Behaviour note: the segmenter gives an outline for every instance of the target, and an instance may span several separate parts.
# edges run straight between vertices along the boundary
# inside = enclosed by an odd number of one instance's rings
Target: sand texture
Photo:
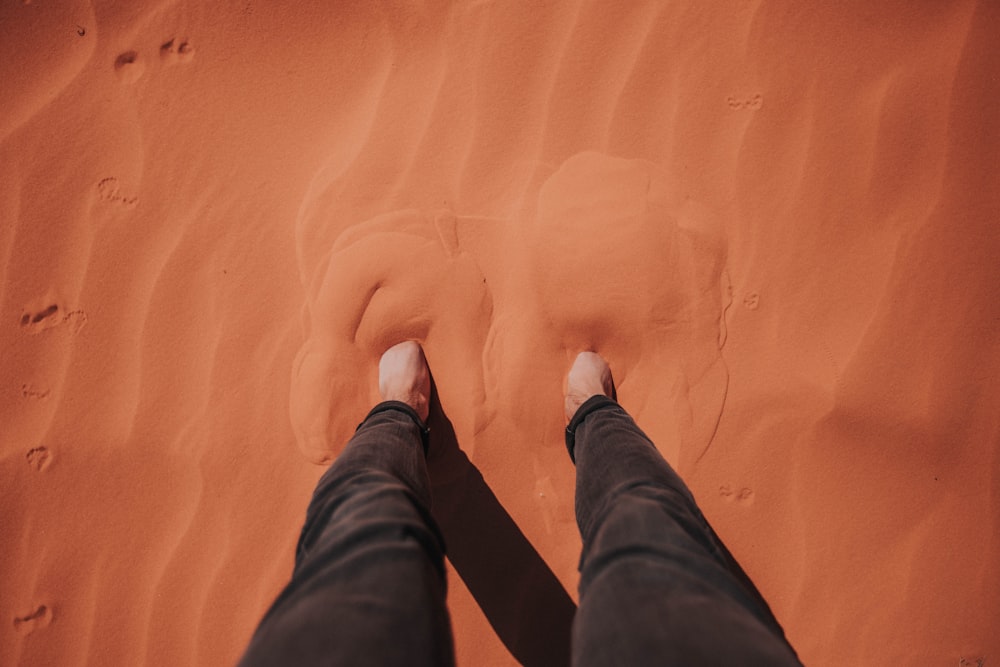
[[[595,348],[612,364],[621,400],[691,486],[703,510],[769,601],[808,665],[984,665],[1000,659],[1000,52],[1000,4],[990,1],[480,2],[105,2],[98,0],[11,0],[0,5],[0,476],[0,665],[220,665],[232,663],[291,571],[293,548],[314,483],[376,398],[376,361],[384,347],[407,337],[423,342],[444,414],[434,425],[444,443],[431,461],[436,512],[449,545],[449,586],[458,660],[465,665],[564,665],[576,595],[579,538],[573,517],[573,470],[562,439],[562,380],[576,351]]]

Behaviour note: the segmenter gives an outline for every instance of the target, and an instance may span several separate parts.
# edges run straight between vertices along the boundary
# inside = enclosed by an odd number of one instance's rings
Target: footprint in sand
[[[539,188],[534,218],[523,221],[523,231],[511,259],[510,286],[499,300],[506,306],[496,320],[495,352],[488,348],[488,378],[497,377],[499,397],[521,414],[533,415],[549,429],[546,436],[557,442],[563,426],[550,416],[559,412],[522,389],[540,382],[558,387],[573,355],[580,350],[597,350],[607,359],[640,418],[644,407],[652,405],[644,424],[669,460],[676,463],[681,451],[693,460],[702,455],[710,443],[722,409],[727,383],[727,372],[719,350],[726,248],[721,225],[711,210],[684,196],[684,186],[650,161],[619,158],[596,152],[584,152],[567,159]]]
[[[81,310],[67,312],[63,319],[63,323],[67,328],[70,333],[75,335],[80,333],[87,323],[88,317],[85,311]]]
[[[29,383],[23,383],[21,389],[22,396],[27,399],[40,400],[47,399],[52,390],[42,390],[38,389]]]
[[[986,658],[985,657],[971,658],[965,658],[964,656],[960,658],[959,667],[984,667]]]
[[[53,615],[51,609],[45,605],[41,605],[32,612],[23,616],[13,618],[13,627],[19,636],[26,636],[37,630],[46,627],[51,623]]]
[[[87,322],[87,314],[81,310],[62,312],[58,304],[52,304],[44,308],[36,311],[25,309],[20,319],[20,326],[28,333],[34,335],[61,325],[65,325],[70,333],[77,334],[83,329]]]
[[[160,55],[163,62],[168,65],[180,63],[188,64],[193,60],[195,52],[193,45],[188,40],[181,40],[173,38],[162,44],[160,48]]]
[[[140,59],[138,52],[134,51],[128,51],[118,55],[114,63],[114,70],[116,75],[121,82],[125,84],[132,84],[139,80],[142,76],[145,70],[145,65]]]
[[[121,184],[118,178],[114,177],[107,177],[98,182],[97,186],[98,196],[99,200],[110,204],[116,204],[131,208],[137,204],[138,198],[135,196],[130,196],[123,193]]]
[[[734,110],[740,110],[744,109],[755,110],[759,110],[763,105],[763,96],[758,93],[746,97],[734,96],[727,97],[727,103],[730,108]]]
[[[35,334],[58,325],[62,319],[59,312],[59,306],[56,304],[52,304],[36,312],[24,312],[20,319],[20,325],[30,333]]]
[[[27,453],[26,458],[27,462],[34,470],[39,471],[45,470],[51,462],[51,455],[49,451],[46,447],[37,447],[32,449]]]
[[[290,412],[297,443],[308,460],[317,463],[329,463],[348,440],[356,424],[378,399],[373,386],[379,355],[391,345],[407,339],[420,341],[427,355],[442,403],[466,408],[455,411],[455,429],[460,438],[469,437],[482,426],[484,397],[482,374],[482,350],[492,311],[492,299],[477,263],[461,249],[454,215],[426,216],[418,211],[403,211],[384,215],[346,230],[331,248],[326,270],[308,298],[309,335],[295,359],[290,396]]]
[[[747,487],[743,487],[738,489],[734,489],[728,485],[722,485],[719,490],[719,495],[724,499],[730,502],[736,502],[744,505],[748,505],[752,504],[754,498],[754,494],[753,490]]]

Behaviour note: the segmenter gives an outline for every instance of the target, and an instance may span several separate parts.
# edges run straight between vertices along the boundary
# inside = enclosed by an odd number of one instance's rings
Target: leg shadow
[[[460,449],[453,427],[434,396],[429,421],[431,440],[428,463],[432,484],[433,512],[446,540],[447,556],[505,646],[522,665],[550,667],[569,665],[571,628],[576,606],[558,579],[524,535],[485,482],[480,472]]]

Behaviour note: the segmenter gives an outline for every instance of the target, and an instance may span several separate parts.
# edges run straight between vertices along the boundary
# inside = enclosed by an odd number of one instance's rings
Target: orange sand
[[[0,6],[0,174],[0,504],[0,665],[218,665],[233,662],[290,572],[294,543],[313,484],[373,400],[375,361],[382,348],[404,336],[423,340],[444,409],[460,445],[432,461],[437,507],[451,550],[450,595],[459,661],[464,665],[560,664],[575,596],[579,542],[572,510],[574,472],[562,444],[561,381],[574,351],[591,345],[610,359],[624,402],[690,484],[703,509],[769,600],[807,665],[971,665],[1000,658],[1000,466],[1000,229],[1000,48],[1000,5],[994,2],[851,2],[495,3],[165,2],[9,1]]]

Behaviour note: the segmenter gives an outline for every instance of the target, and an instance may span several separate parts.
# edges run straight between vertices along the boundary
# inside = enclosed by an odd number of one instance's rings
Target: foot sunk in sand
[[[578,354],[568,374],[565,395],[565,412],[566,422],[569,423],[576,412],[589,398],[597,395],[614,396],[614,384],[610,368],[602,356],[594,352],[586,351]]]
[[[323,274],[314,281],[307,308],[308,335],[294,363],[290,393],[290,416],[299,447],[308,460],[322,464],[331,462],[353,433],[359,418],[383,395],[370,379],[382,354],[399,341],[408,340],[434,362],[437,390],[443,402],[455,410],[455,431],[470,441],[485,413],[482,362],[482,351],[492,313],[492,298],[476,262],[457,246],[454,218],[432,219],[417,211],[399,211],[352,227],[333,246]],[[386,360],[394,364],[408,358],[413,348],[404,344]]]
[[[379,365],[379,389],[381,397],[384,401],[396,400],[405,403],[414,409],[426,425],[428,417],[431,388],[430,372],[421,346],[413,341],[407,341],[395,345],[387,350],[381,357]]]

